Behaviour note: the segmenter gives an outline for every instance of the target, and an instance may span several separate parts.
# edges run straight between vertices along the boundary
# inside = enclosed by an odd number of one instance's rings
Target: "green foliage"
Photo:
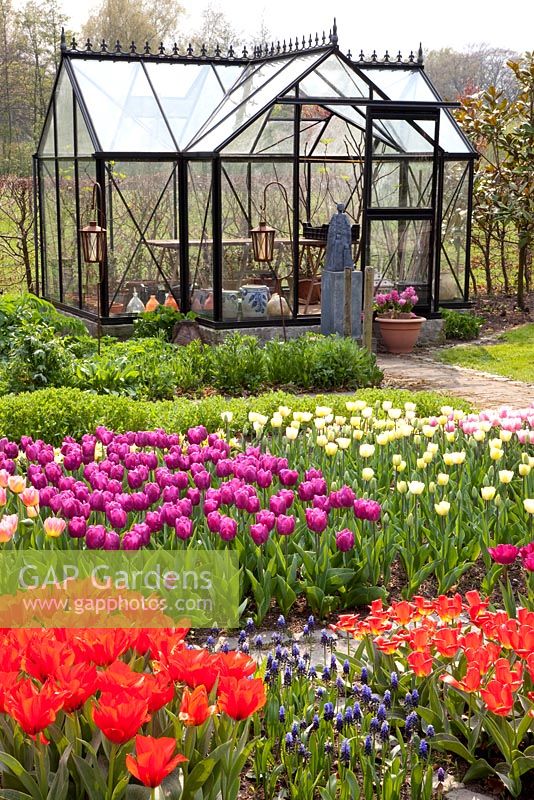
[[[484,320],[469,312],[462,313],[451,309],[443,308],[439,310],[444,320],[444,331],[446,339],[469,341],[477,338]]]
[[[69,336],[87,337],[87,329],[81,320],[74,317],[69,317],[57,311],[53,305],[45,300],[29,293],[18,294],[14,293],[7,293],[0,296],[0,354],[5,352],[6,336],[25,322],[35,325],[45,324],[52,328],[57,335],[64,336]]]
[[[234,414],[232,426],[236,430],[244,430],[248,424],[248,413],[252,410],[269,416],[282,405],[305,411],[313,411],[317,405],[329,405],[336,414],[346,415],[346,401],[353,399],[363,399],[371,405],[390,399],[396,407],[408,402],[416,402],[419,415],[424,417],[438,414],[442,405],[449,405],[468,411],[473,407],[465,401],[434,393],[399,390],[363,389],[352,395],[295,395],[280,391],[244,398],[227,399],[217,395],[198,400],[181,398],[170,401],[149,402],[133,400],[127,397],[100,395],[78,389],[64,388],[49,388],[20,394],[3,396],[0,406],[0,434],[16,441],[25,434],[58,444],[67,435],[78,437],[102,424],[118,431],[154,429],[160,427],[170,431],[179,431],[201,423],[213,431],[221,426],[221,412],[228,410]]]
[[[266,360],[262,349],[256,337],[243,335],[236,332],[227,337],[221,345],[211,348],[211,376],[213,385],[221,391],[230,394],[237,394],[243,389],[252,393],[266,380],[271,383],[266,371]]]
[[[153,311],[141,313],[134,323],[134,338],[159,337],[168,342],[172,341],[172,335],[174,327],[176,323],[185,319],[194,319],[196,315],[191,313],[185,315],[171,307],[160,305]]]

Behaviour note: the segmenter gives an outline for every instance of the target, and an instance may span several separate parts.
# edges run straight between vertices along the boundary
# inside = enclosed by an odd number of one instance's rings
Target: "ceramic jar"
[[[232,319],[237,319],[239,307],[239,292],[236,290],[228,290],[222,289],[222,305],[223,319],[225,320]]]
[[[264,285],[257,285],[252,284],[239,287],[242,300],[242,317],[245,319],[258,319],[265,318],[266,314],[267,306],[270,296],[270,291],[268,287]]]
[[[145,311],[148,312],[155,311],[158,307],[160,304],[156,298],[157,297],[153,294],[151,295],[150,295],[149,299],[145,306]]]

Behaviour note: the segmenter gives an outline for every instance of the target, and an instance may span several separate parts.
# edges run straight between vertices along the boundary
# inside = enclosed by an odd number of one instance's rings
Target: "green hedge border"
[[[119,432],[162,428],[169,431],[182,431],[193,425],[204,424],[210,431],[222,426],[220,414],[226,409],[234,413],[233,430],[241,430],[248,424],[248,412],[253,410],[270,415],[282,404],[294,409],[314,411],[316,405],[329,405],[337,414],[346,415],[346,401],[357,398],[364,399],[371,405],[387,399],[400,406],[409,401],[417,403],[418,415],[424,417],[439,413],[441,405],[450,405],[470,412],[473,408],[467,401],[430,392],[415,392],[393,389],[363,389],[353,393],[310,395],[299,395],[278,391],[242,398],[228,398],[217,395],[198,400],[180,398],[172,401],[140,401],[118,396],[98,395],[77,389],[59,388],[5,396],[0,400],[0,435],[17,441],[25,434],[58,445],[66,435],[78,438],[84,433],[93,431],[100,424]]]

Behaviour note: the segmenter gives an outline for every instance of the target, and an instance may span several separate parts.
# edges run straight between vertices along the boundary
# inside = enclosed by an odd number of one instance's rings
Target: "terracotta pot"
[[[179,311],[179,307],[177,302],[174,297],[171,293],[167,293],[164,304],[165,307],[169,307],[174,309],[175,311]]]
[[[395,354],[404,354],[412,352],[414,346],[419,336],[421,327],[426,318],[415,316],[413,317],[407,316],[403,318],[375,317],[380,329],[381,338],[389,352]]]
[[[155,311],[158,306],[160,305],[154,294],[150,295],[149,299],[145,306],[145,311],[148,312]]]

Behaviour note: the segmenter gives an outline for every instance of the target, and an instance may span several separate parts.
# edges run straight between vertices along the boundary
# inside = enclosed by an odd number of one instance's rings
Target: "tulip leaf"
[[[47,800],[66,800],[69,784],[69,774],[67,764],[73,745],[68,745],[63,752],[58,764],[58,768],[53,779],[47,796]]]
[[[474,756],[456,737],[451,734],[443,733],[436,733],[436,734],[432,741],[432,746],[438,749],[452,752],[458,755],[470,764],[472,764],[474,760]]]
[[[93,767],[86,761],[77,755],[73,755],[73,759],[84,786],[89,796],[90,800],[102,800],[106,795],[106,787],[102,773],[97,765]]]
[[[35,800],[43,800],[42,794],[38,785],[28,772],[18,760],[9,754],[4,752],[0,752],[0,764],[2,764],[13,774],[17,777],[30,794]]]
[[[7,789],[2,789],[2,796],[3,800],[31,800],[31,795],[15,790]]]
[[[494,773],[494,769],[484,758],[480,758],[475,761],[471,765],[463,777],[463,782],[467,783],[471,781],[479,780],[488,776]]]
[[[128,773],[121,778],[117,783],[114,788],[112,796],[112,800],[119,800],[125,794],[126,788],[129,782],[130,778],[130,774]]]

